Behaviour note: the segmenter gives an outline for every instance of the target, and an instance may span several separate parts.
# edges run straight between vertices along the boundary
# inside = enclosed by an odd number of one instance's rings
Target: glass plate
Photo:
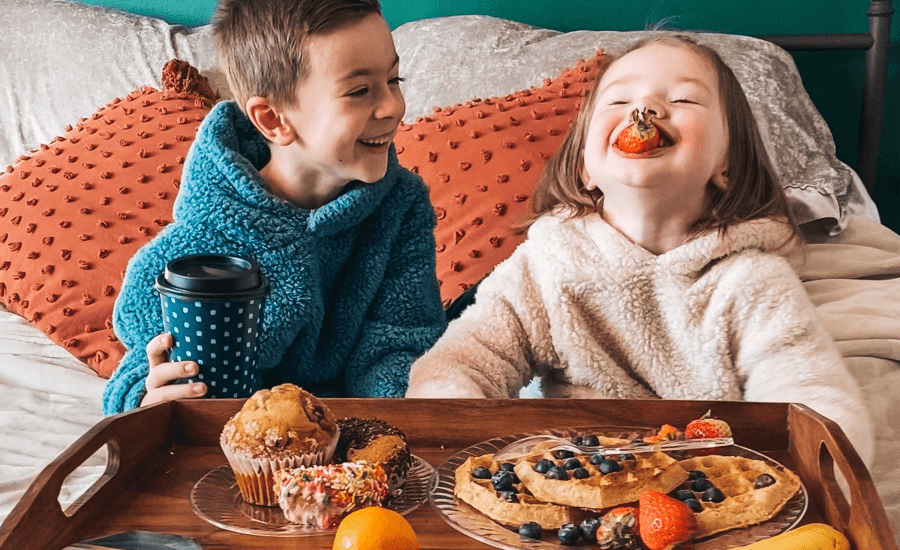
[[[323,529],[290,523],[285,517],[280,506],[268,507],[248,504],[242,499],[231,468],[226,465],[212,470],[197,482],[191,492],[191,506],[195,513],[202,519],[222,529],[244,534],[279,537],[319,536],[334,533],[337,528]],[[392,496],[385,502],[385,507],[404,515],[414,510],[428,498],[429,485],[434,473],[434,467],[413,454],[411,467],[398,495]]]
[[[534,541],[521,538],[518,533],[493,521],[470,506],[454,497],[455,470],[470,457],[494,453],[520,438],[541,433],[549,433],[565,437],[591,433],[630,440],[639,436],[656,433],[655,429],[631,428],[587,427],[585,428],[557,429],[499,437],[474,445],[455,454],[438,467],[429,495],[431,504],[448,524],[459,531],[477,540],[495,547],[511,550],[532,549],[562,550],[573,548],[557,542],[553,533],[545,533],[542,540]],[[806,511],[808,503],[805,487],[801,484],[799,491],[791,498],[777,515],[768,521],[754,526],[724,532],[694,543],[694,550],[724,550],[749,544],[782,533],[797,525]],[[721,454],[762,460],[774,466],[781,467],[778,462],[762,454],[740,446],[720,447]],[[694,451],[680,452],[686,458],[694,455]],[[582,540],[577,545],[595,547]]]

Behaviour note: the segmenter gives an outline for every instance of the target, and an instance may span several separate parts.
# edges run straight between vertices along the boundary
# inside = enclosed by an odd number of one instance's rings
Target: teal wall
[[[562,31],[585,29],[634,30],[644,28],[646,24],[670,18],[670,26],[696,30],[706,29],[739,34],[772,34],[838,32],[866,32],[867,22],[864,13],[869,0],[725,0],[707,1],[685,0],[617,0],[613,2],[584,0],[381,0],[385,16],[392,28],[410,20],[458,14],[486,14]],[[838,157],[851,166],[855,165],[864,58],[861,52],[796,52],[794,57],[809,94],[834,133]],[[888,84],[883,122],[885,130],[875,196],[884,224],[900,234],[900,133],[895,130],[900,127],[900,16],[895,14],[892,21]],[[215,0],[80,0],[86,3],[101,4],[136,13],[157,16],[173,24],[196,25],[208,23],[216,4]],[[893,0],[895,10],[900,11],[900,0]],[[846,79],[847,73],[856,75],[855,79]],[[888,185],[894,190],[889,197]]]

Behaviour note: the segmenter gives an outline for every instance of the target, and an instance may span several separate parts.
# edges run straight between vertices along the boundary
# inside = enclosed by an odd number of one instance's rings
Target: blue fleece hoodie
[[[221,102],[207,115],[188,154],[171,223],[130,260],[113,313],[115,332],[128,350],[105,388],[103,410],[108,415],[136,408],[144,396],[148,365],[145,348],[151,339],[164,331],[159,297],[152,284],[171,258],[198,253],[231,253],[256,259],[271,285],[265,302],[259,342],[259,364],[266,387],[290,381],[320,396],[402,396],[407,387],[410,364],[436,341],[446,326],[435,273],[434,213],[423,180],[401,167],[392,146],[386,176],[372,185],[353,181],[338,198],[316,210],[302,210],[269,193],[258,172],[270,159],[269,147],[234,102]]]

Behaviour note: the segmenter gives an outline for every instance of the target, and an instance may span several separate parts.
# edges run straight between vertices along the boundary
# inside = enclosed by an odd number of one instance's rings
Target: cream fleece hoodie
[[[540,377],[543,394],[548,397],[645,398],[801,402],[839,424],[867,463],[873,450],[871,423],[859,389],[787,260],[775,252],[788,236],[785,225],[769,219],[735,225],[722,237],[713,231],[659,256],[646,251],[595,215],[580,218],[547,215],[530,227],[528,239],[481,283],[474,302],[448,329],[436,345],[412,366],[407,397],[514,397],[535,377]]]

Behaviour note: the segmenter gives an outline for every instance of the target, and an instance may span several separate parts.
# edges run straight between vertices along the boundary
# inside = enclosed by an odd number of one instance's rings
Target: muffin
[[[382,464],[389,479],[390,490],[392,491],[400,487],[404,481],[411,466],[412,459],[405,435],[400,429],[382,420],[351,417],[342,419],[338,423],[340,434],[335,454],[336,461],[341,462],[364,461],[370,464]]]
[[[220,444],[233,471],[243,499],[248,503],[276,507],[278,498],[274,488],[274,472],[279,469],[326,464],[331,461],[338,440],[339,430],[333,413],[313,395],[292,384],[283,384],[268,390],[260,390],[250,397],[239,412],[227,422],[220,436]]]
[[[275,474],[275,488],[279,495],[278,502],[284,513],[287,520],[293,523],[326,529],[337,525],[345,514],[360,508],[381,505],[388,492],[387,477],[380,463],[372,465],[362,462],[346,462],[348,463],[278,470]]]

